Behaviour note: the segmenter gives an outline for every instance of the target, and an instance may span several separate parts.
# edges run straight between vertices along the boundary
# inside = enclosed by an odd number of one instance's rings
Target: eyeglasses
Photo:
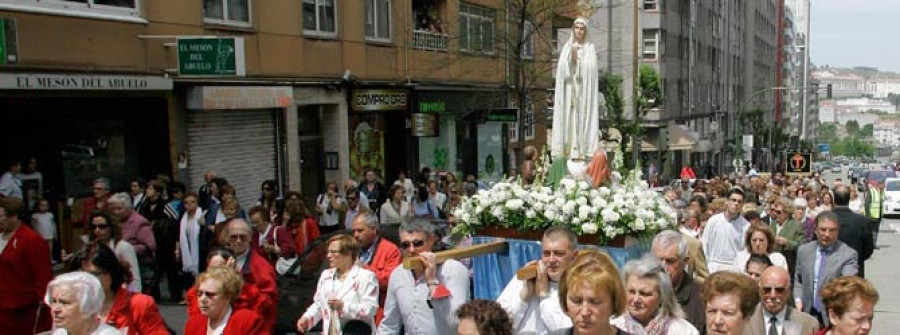
[[[211,299],[215,299],[218,295],[219,297],[219,293],[206,291],[198,290],[197,291],[197,298],[199,299],[205,296]]]
[[[232,241],[238,241],[238,240],[242,241],[246,241],[250,239],[249,235],[243,234],[239,235],[230,235],[229,238]]]
[[[425,242],[424,240],[415,240],[411,242],[409,241],[404,241],[400,243],[401,250],[402,249],[407,249],[412,245],[413,247],[418,248],[424,246]]]
[[[91,229],[95,230],[97,229],[104,230],[109,228],[111,226],[108,224],[91,224]]]
[[[764,286],[763,288],[762,286],[762,291],[765,293],[775,292],[779,294],[781,294],[785,292],[786,291],[786,287],[776,287]]]
[[[784,214],[783,213],[783,211],[781,210],[773,210],[773,214],[778,215]]]
[[[330,249],[326,251],[328,252],[326,253],[331,254],[342,254],[341,250],[334,250]]]

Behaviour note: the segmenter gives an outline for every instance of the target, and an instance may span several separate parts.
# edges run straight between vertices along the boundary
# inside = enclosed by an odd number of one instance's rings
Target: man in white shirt
[[[439,335],[456,333],[458,322],[455,311],[468,300],[469,290],[469,278],[467,268],[455,259],[450,259],[440,264],[435,263],[435,254],[429,252],[438,238],[433,234],[435,228],[427,219],[417,218],[400,226],[400,248],[405,258],[418,257],[423,261],[424,268],[411,270],[398,266],[391,274],[389,281],[384,309],[384,316],[376,334],[383,335],[400,334],[401,329],[407,334],[420,334]]]
[[[21,170],[21,163],[16,160],[10,160],[6,166],[9,170],[0,177],[0,197],[8,197],[12,198],[23,199],[22,184],[18,177]]]
[[[428,185],[429,196],[429,200],[438,210],[443,210],[445,202],[446,204],[447,196],[443,193],[438,191],[437,182],[435,181],[430,181]]]
[[[724,270],[728,270],[732,268],[737,253],[745,248],[744,243],[744,236],[751,224],[740,215],[740,210],[743,205],[744,195],[743,191],[738,188],[734,188],[729,193],[725,211],[710,218],[704,230],[701,240],[707,258],[709,274]]]
[[[545,334],[568,328],[572,326],[571,320],[560,307],[558,293],[559,280],[562,274],[574,259],[577,253],[577,238],[571,230],[562,226],[556,226],[546,230],[541,241],[542,255],[540,261],[533,261],[526,265],[538,264],[538,274],[536,278],[523,281],[516,278],[512,278],[497,300],[510,316],[513,324],[515,334]]]

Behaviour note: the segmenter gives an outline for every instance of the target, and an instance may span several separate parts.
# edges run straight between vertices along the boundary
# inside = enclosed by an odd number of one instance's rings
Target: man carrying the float
[[[499,297],[498,302],[507,312],[512,320],[515,334],[545,334],[571,327],[571,320],[561,309],[558,296],[558,283],[563,273],[574,259],[577,252],[577,237],[569,228],[562,226],[555,226],[546,230],[541,241],[542,255],[540,260],[529,262],[526,267],[537,265],[537,277],[526,280],[512,278]]]

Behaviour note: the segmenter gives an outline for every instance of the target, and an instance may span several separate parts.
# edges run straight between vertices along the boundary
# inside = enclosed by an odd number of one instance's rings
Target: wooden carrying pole
[[[531,265],[525,266],[517,270],[517,279],[522,280],[529,280],[537,277],[538,267],[536,263]]]
[[[440,264],[449,259],[462,259],[492,253],[506,252],[508,246],[506,241],[497,241],[483,244],[479,244],[467,247],[458,248],[437,252],[435,254],[435,260],[436,264]],[[420,257],[406,257],[403,261],[403,265],[405,269],[411,269],[418,270],[423,268],[423,263]]]

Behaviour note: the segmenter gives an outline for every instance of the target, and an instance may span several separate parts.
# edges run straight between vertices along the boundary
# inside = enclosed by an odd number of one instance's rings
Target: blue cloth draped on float
[[[473,291],[475,299],[497,300],[510,279],[514,277],[518,269],[530,261],[541,259],[541,249],[538,241],[528,240],[506,239],[508,243],[508,253],[497,253],[484,255],[473,258]],[[635,243],[626,243],[626,247],[622,248],[612,247],[596,247],[607,252],[620,268],[629,260],[639,258],[645,253],[649,252],[652,239],[646,238],[632,241]],[[495,241],[497,237],[477,236],[473,238],[473,244],[480,244]]]

